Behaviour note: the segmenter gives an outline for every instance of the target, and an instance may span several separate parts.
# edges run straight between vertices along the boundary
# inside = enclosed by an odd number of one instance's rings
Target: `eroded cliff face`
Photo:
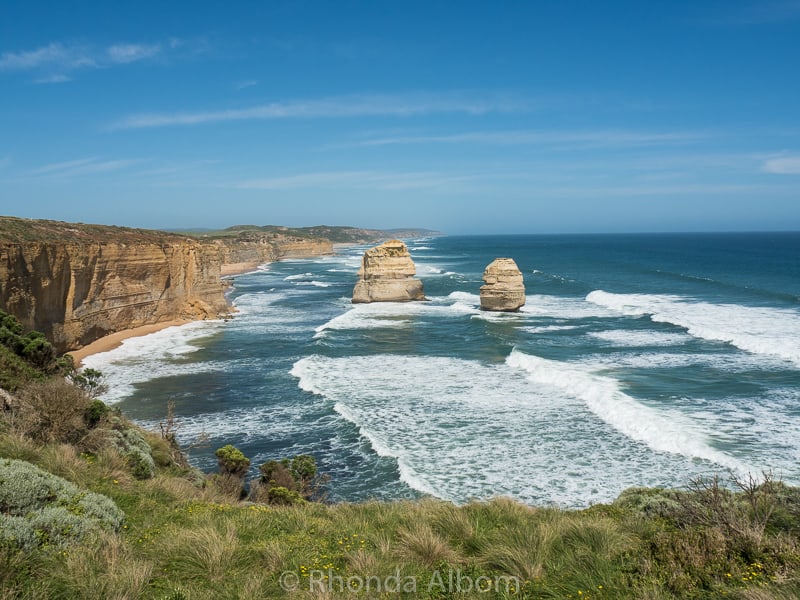
[[[327,240],[279,235],[255,236],[250,239],[200,240],[161,232],[2,218],[5,229],[0,234],[0,308],[16,316],[26,327],[44,332],[59,351],[73,350],[111,333],[145,325],[180,319],[215,318],[230,311],[224,296],[225,284],[220,277],[285,257],[301,257],[332,253],[332,244]]]
[[[217,247],[222,257],[222,275],[229,275],[251,270],[259,265],[284,258],[297,257],[306,257],[324,255],[333,253],[332,243],[328,240],[317,238],[304,238],[280,235],[264,235],[251,237],[216,240],[210,242]]]
[[[110,333],[138,326],[182,318],[212,318],[227,311],[223,284],[220,279],[221,255],[215,248],[196,242],[175,242],[91,243],[25,242],[0,245],[0,305],[30,328],[44,332],[60,351],[75,349]]]

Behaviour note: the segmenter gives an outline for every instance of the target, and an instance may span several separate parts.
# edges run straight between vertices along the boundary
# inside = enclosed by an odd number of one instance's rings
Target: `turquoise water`
[[[212,436],[209,448],[191,450],[191,460],[206,471],[215,469],[214,449],[232,442],[258,465],[271,458],[310,452],[331,477],[330,496],[335,500],[410,498],[425,493],[457,502],[503,494],[530,503],[582,506],[610,500],[629,486],[681,486],[697,474],[772,470],[787,481],[800,484],[800,234],[765,234],[449,237],[410,241],[409,246],[429,299],[428,303],[351,305],[349,301],[363,247],[344,249],[338,256],[278,262],[237,278],[230,296],[239,311],[234,321],[195,323],[128,341],[114,351],[90,357],[86,365],[103,370],[112,389],[106,398],[142,424],[156,428],[171,398],[181,423],[179,438],[187,444],[204,431]],[[494,257],[513,257],[524,274],[528,297],[522,312],[515,314],[483,313],[478,309],[482,270]]]

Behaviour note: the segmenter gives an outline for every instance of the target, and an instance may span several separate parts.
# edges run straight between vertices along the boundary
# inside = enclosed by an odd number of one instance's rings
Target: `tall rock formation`
[[[359,272],[359,280],[354,287],[352,303],[389,302],[405,302],[425,299],[422,282],[413,278],[416,272],[415,266],[406,245],[402,242],[397,240],[390,240],[365,252]]]
[[[523,277],[514,260],[509,258],[497,258],[486,267],[483,276],[484,285],[480,289],[480,301],[482,310],[511,312],[516,311],[525,304],[525,293]]]

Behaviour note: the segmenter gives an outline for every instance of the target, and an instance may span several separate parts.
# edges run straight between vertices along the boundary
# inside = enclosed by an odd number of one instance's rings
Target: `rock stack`
[[[413,278],[416,272],[415,266],[406,245],[402,242],[397,240],[390,240],[365,252],[359,272],[359,280],[354,288],[352,303],[389,302],[405,302],[425,299],[422,282]]]
[[[486,267],[483,276],[484,285],[480,289],[480,302],[482,310],[511,312],[516,311],[525,304],[525,290],[522,274],[513,259],[507,258],[497,258]]]

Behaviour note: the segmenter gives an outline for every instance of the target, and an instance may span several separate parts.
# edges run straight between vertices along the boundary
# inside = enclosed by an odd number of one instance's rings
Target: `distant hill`
[[[220,230],[206,229],[185,229],[157,230],[45,220],[28,219],[8,216],[0,216],[0,241],[16,243],[21,242],[70,241],[81,242],[149,242],[153,243],[176,242],[188,237],[203,240],[229,238],[260,238],[276,235],[303,238],[325,238],[334,243],[357,244],[376,242],[392,238],[413,238],[445,235],[440,232],[422,228],[405,228],[382,230],[360,228],[348,226],[319,226],[296,228],[272,225],[238,225]]]
[[[346,243],[357,244],[381,241],[392,238],[413,238],[445,235],[441,232],[422,228],[403,228],[383,230],[359,228],[348,226],[333,226],[321,225],[309,227],[295,228],[271,225],[258,226],[254,225],[237,225],[222,230],[208,231],[203,230],[183,231],[182,233],[200,238],[215,238],[233,236],[246,237],[250,234],[278,234],[314,238],[324,237],[334,243]]]
[[[169,241],[179,241],[187,237],[173,232],[124,227],[78,223],[71,223],[49,220],[37,220],[6,216],[0,216],[0,241],[13,243],[28,242],[114,242],[126,243],[141,242],[161,243]]]

